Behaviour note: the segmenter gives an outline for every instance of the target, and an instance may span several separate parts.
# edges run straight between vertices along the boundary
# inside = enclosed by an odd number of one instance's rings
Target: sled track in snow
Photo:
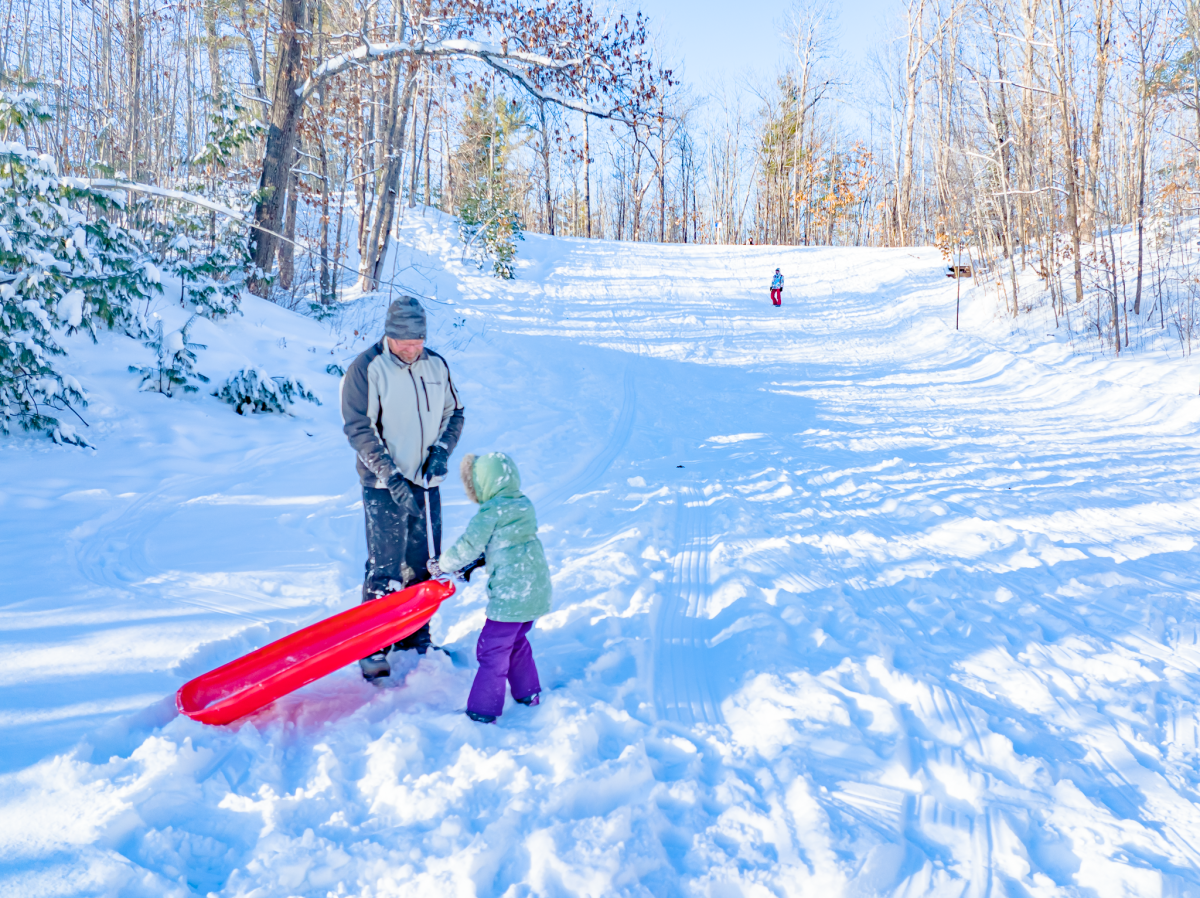
[[[145,547],[146,539],[160,521],[163,508],[171,506],[170,500],[163,498],[170,484],[164,484],[157,489],[135,498],[119,511],[99,515],[93,531],[85,536],[73,537],[70,544],[71,557],[82,576],[97,585],[123,589],[151,574],[152,568],[146,556]]]
[[[683,486],[677,500],[676,535],[676,552],[672,580],[656,614],[653,682],[656,714],[659,719],[690,726],[700,723],[715,724],[722,722],[722,716],[713,695],[706,655],[708,649],[698,623],[707,603],[709,588],[709,563],[710,539],[707,501],[702,491],[693,486]]]
[[[582,471],[566,483],[553,490],[538,502],[539,506],[548,507],[559,505],[592,486],[602,477],[628,442],[631,435],[636,414],[636,385],[632,368],[627,368],[624,374],[622,406],[614,429],[607,442],[598,454],[594,456]]]

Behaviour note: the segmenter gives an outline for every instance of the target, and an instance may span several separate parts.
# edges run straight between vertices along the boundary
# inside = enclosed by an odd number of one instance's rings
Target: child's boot
[[[519,703],[529,707],[538,706],[540,703],[540,693],[535,693],[524,698],[515,698],[514,700]]]
[[[490,715],[482,714],[468,710],[466,714],[470,719],[476,722],[486,724],[494,723],[497,719],[496,716]]]

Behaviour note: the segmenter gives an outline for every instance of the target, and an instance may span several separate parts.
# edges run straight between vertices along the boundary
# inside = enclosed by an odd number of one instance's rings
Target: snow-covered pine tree
[[[241,369],[225,381],[213,395],[233,406],[238,414],[255,413],[288,413],[292,405],[300,398],[321,405],[320,400],[297,379],[279,376],[271,377],[261,368],[251,367]]]
[[[221,219],[216,226],[218,236],[212,242],[181,233],[169,243],[168,269],[182,280],[182,302],[191,302],[197,314],[213,320],[219,320],[240,311],[240,296],[245,286],[247,266],[249,262],[248,243],[244,230],[236,223],[231,224],[227,219]]]
[[[504,200],[498,203],[483,190],[476,190],[465,200],[459,210],[460,226],[460,235],[466,250],[473,251],[478,256],[481,268],[485,259],[491,259],[494,274],[502,279],[514,278],[513,261],[516,255],[516,240],[524,240],[521,229],[519,213],[508,207]]]
[[[56,258],[44,248],[54,243],[29,208],[29,194],[37,195],[36,184],[51,178],[53,171],[50,161],[35,157],[20,143],[0,143],[0,431],[8,434],[12,421],[24,429],[49,433],[56,442],[80,442],[71,426],[63,424],[50,412],[87,404],[79,382],[57,370],[54,357],[66,354],[55,338],[51,311],[65,312],[75,327],[79,325],[82,312],[82,294],[78,291],[62,291],[56,277]],[[0,95],[0,119],[9,131],[46,118],[31,95]],[[49,266],[50,277],[43,276]]]
[[[464,253],[471,252],[478,258],[481,268],[484,260],[491,259],[494,273],[503,280],[514,277],[513,263],[516,253],[516,240],[523,240],[519,214],[515,209],[507,166],[513,150],[519,147],[521,134],[529,130],[524,108],[515,101],[509,101],[480,87],[474,93],[468,105],[462,126],[463,141],[456,162],[461,167],[466,185],[464,196],[458,210],[460,236],[464,244]]]
[[[59,370],[58,359],[65,354],[54,332],[85,330],[95,339],[97,323],[140,336],[144,331],[138,304],[162,289],[143,245],[133,235],[102,220],[89,221],[80,207],[111,209],[119,202],[114,196],[88,190],[70,179],[59,178],[53,158],[30,150],[22,140],[9,140],[26,134],[31,126],[51,119],[32,92],[0,92],[0,432],[8,433],[14,423],[27,431],[44,432],[58,442],[86,443],[70,423],[61,421],[55,412],[70,411],[83,422],[77,408],[87,404],[79,381]]]
[[[198,392],[198,387],[188,381],[190,377],[206,383],[211,379],[195,370],[196,357],[195,350],[206,349],[205,345],[190,341],[189,331],[197,316],[193,314],[179,331],[164,332],[163,322],[158,318],[153,335],[145,342],[145,346],[155,351],[155,364],[147,366],[129,365],[129,371],[143,375],[140,388],[145,391],[161,393],[172,397],[178,388],[184,392]]]
[[[192,302],[198,315],[217,320],[238,312],[240,297],[251,261],[247,231],[241,223],[186,203],[174,204],[165,249],[168,269],[181,279],[183,302]],[[179,183],[176,189],[215,200],[234,209],[248,206],[251,198],[242,178],[228,178],[228,169],[238,151],[260,137],[264,127],[227,94],[215,104],[205,145],[190,163],[204,175]]]
[[[86,329],[96,340],[98,323],[136,338],[145,336],[147,332],[145,317],[149,310],[151,300],[162,294],[161,273],[155,254],[139,232],[111,223],[107,214],[115,212],[126,202],[124,197],[99,191],[69,188],[71,201],[79,207],[90,203],[100,215],[82,224],[84,242],[79,244],[81,255],[90,264],[89,272],[78,271],[74,279],[86,298],[83,318]]]

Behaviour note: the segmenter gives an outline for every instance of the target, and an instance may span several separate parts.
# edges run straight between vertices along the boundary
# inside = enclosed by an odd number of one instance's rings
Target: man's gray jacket
[[[341,392],[341,403],[345,434],[357,454],[357,468],[363,486],[383,489],[396,470],[411,482],[424,485],[423,467],[430,447],[439,443],[450,455],[460,438],[464,421],[464,410],[452,382],[448,365],[440,355],[426,348],[413,364],[405,364],[387,348],[384,337],[379,342],[358,356],[343,377]]]

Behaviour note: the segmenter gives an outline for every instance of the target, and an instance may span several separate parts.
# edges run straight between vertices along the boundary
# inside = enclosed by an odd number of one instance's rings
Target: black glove
[[[397,471],[387,480],[387,487],[395,503],[401,512],[411,517],[419,517],[422,513],[418,507],[410,483]]]
[[[422,472],[429,486],[436,486],[446,477],[448,470],[448,451],[440,445],[436,444],[429,449]]]
[[[485,565],[485,557],[482,553],[480,556],[463,568],[459,572],[461,578],[469,583],[472,572]]]

